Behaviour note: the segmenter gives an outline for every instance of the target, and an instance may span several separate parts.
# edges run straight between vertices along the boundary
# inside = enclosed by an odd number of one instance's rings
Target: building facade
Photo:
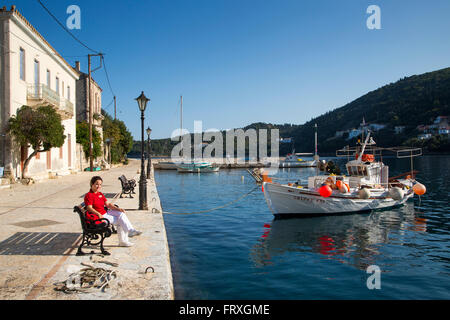
[[[89,75],[81,71],[80,62],[76,61],[75,69],[79,72],[80,76],[76,83],[76,121],[85,122],[89,123],[89,103],[92,102],[92,120],[93,130],[97,130],[100,134],[102,143],[101,147],[102,153],[104,149],[103,142],[103,134],[102,121],[104,118],[101,113],[102,105],[102,89],[91,76],[90,93],[89,92]],[[81,144],[76,147],[79,148],[78,154],[80,158],[80,168],[89,166],[89,159],[85,159],[84,155],[81,149]],[[98,158],[94,162],[98,164],[100,159],[104,159],[104,153]]]
[[[8,11],[6,7],[0,8],[0,121],[1,128],[0,145],[1,154],[0,167],[4,167],[5,175],[16,178],[21,176],[24,161],[33,150],[24,146],[17,145],[15,141],[5,132],[9,118],[16,114],[17,110],[24,105],[35,107],[43,105],[50,105],[61,115],[64,128],[65,142],[61,148],[53,148],[46,152],[40,152],[29,162],[27,175],[37,180],[47,178],[51,175],[60,175],[69,174],[71,170],[75,170],[76,156],[76,136],[75,117],[76,83],[79,77],[79,73],[67,63],[34,27],[12,6]]]

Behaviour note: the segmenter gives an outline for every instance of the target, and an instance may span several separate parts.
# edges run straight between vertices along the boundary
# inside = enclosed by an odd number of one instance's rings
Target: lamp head
[[[149,99],[145,96],[143,91],[142,91],[140,96],[135,99],[136,100],[137,100],[140,111],[144,112],[146,108],[148,101],[150,101],[150,99]]]

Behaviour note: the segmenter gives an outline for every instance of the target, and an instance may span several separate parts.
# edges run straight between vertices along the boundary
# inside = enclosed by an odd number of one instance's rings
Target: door
[[[50,150],[46,152],[46,154],[47,160],[46,158],[47,164],[47,170],[51,170],[51,150]]]

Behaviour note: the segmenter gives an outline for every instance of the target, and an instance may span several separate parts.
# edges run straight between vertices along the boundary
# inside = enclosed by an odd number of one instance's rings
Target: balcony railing
[[[65,99],[63,98],[61,102],[61,107],[60,105],[61,110],[65,112],[70,115],[73,115],[74,113],[74,106],[72,102],[67,99]]]
[[[27,90],[27,99],[30,99],[36,101],[36,103],[43,104],[47,103],[56,107],[60,107],[60,100],[61,100],[58,93],[52,90],[45,85],[44,84],[40,84],[38,85],[28,85]]]
[[[27,90],[27,101],[30,106],[34,106],[49,105],[55,107],[56,111],[61,115],[63,119],[68,119],[74,116],[74,104],[70,101],[64,98],[60,97],[58,93],[50,89],[47,85],[43,84],[37,85],[28,85]]]

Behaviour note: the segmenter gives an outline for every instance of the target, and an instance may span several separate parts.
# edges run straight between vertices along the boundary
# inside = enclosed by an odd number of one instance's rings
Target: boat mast
[[[182,135],[183,119],[183,98],[181,94],[180,98],[181,100],[180,111],[181,109],[180,116],[180,135]]]
[[[370,136],[370,131],[368,131],[368,133],[363,145],[360,153],[357,160],[359,160],[362,158],[362,154],[363,155],[367,144]]]
[[[183,99],[181,94],[180,99],[181,99],[180,112],[180,133],[181,147],[181,154],[182,158],[184,157],[183,150],[183,142],[182,138],[183,134],[181,133],[183,133],[182,128],[183,130],[183,108],[182,103],[183,105]]]
[[[315,123],[315,150],[314,159],[317,160],[319,159],[318,155],[317,146],[317,123]]]

